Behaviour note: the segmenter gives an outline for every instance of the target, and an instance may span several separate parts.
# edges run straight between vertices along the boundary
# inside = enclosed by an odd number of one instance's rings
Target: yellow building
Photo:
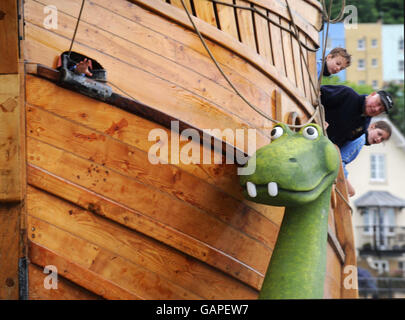
[[[371,86],[376,89],[383,87],[382,37],[382,24],[378,22],[376,23],[359,23],[356,28],[345,29],[346,43],[346,47],[348,51],[352,56],[352,62],[351,67],[347,68],[346,79],[347,80],[356,84],[366,84]]]

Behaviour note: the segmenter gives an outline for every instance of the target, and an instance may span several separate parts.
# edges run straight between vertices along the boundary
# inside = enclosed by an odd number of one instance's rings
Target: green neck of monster
[[[294,207],[286,207],[284,216],[279,234],[263,284],[259,297],[261,299],[323,299],[324,282],[326,270],[326,247],[327,241],[328,219],[331,191],[331,187],[328,187],[316,200],[310,203]]]

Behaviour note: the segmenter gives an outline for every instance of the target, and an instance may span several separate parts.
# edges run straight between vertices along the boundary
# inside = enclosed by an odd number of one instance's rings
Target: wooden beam
[[[203,141],[208,138],[211,145],[212,146],[216,145],[217,137],[204,133],[202,129],[194,126],[186,122],[176,118],[168,114],[134,99],[128,98],[114,92],[105,102],[128,112],[157,123],[171,130],[171,121],[179,121],[179,133],[186,129],[193,129],[197,131],[200,137],[200,141]],[[27,73],[36,75],[56,83],[58,83],[60,77],[59,75],[59,71],[40,64],[32,64],[27,69]],[[233,145],[230,145],[226,140],[220,141],[222,145],[221,149],[225,157],[226,155],[226,150],[230,148],[234,149],[235,163],[237,163],[237,159],[248,156],[244,151]],[[74,89],[67,86],[63,86],[74,91]]]
[[[24,125],[23,113],[21,108],[24,104],[23,70],[23,65],[19,63],[19,55],[18,0],[1,0],[0,5],[0,299],[18,299],[22,296],[19,288],[23,288],[19,280],[19,269],[19,263],[25,255],[24,240],[21,236],[21,230],[24,225],[23,212],[24,205],[22,201],[24,192],[22,183],[25,179],[23,166],[24,152],[24,138],[22,133]]]
[[[0,3],[0,74],[18,74],[18,25],[17,2],[16,0],[2,0]]]
[[[20,137],[19,133],[20,129],[20,103],[19,99],[20,83],[18,74],[9,74],[7,75],[0,75],[0,202],[15,202],[21,200],[20,153]]]

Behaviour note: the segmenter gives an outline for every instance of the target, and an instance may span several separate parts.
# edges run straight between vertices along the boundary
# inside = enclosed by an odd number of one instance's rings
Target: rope
[[[337,193],[348,207],[350,209],[351,213],[352,215],[353,213],[353,209],[350,204],[346,199],[342,193],[337,187],[336,181],[335,183],[335,190]]]
[[[233,84],[226,74],[224,72],[208,47],[205,41],[197,27],[194,22],[183,0],[181,0],[184,9],[192,25],[200,40],[211,59],[214,63],[221,74],[235,92],[246,104],[259,114],[266,119],[271,121],[277,124],[283,123],[291,128],[300,128],[312,122],[318,112],[318,108],[316,108],[314,112],[310,118],[307,122],[301,125],[294,125],[286,124],[280,121],[274,119],[269,116],[256,107],[247,100]],[[267,129],[266,127],[261,129]]]
[[[85,1],[86,0],[82,0],[82,2],[78,18],[74,32],[71,42],[68,55],[69,59],[70,57],[70,56],[73,44],[75,40],[76,35],[78,28],[79,22],[80,22],[83,9]]]
[[[324,19],[328,21],[333,24],[340,22],[343,18],[344,14],[344,10],[346,2],[346,0],[342,0],[342,3],[340,11],[338,15],[335,19],[330,19],[331,12],[329,11],[330,12],[326,15],[325,11],[323,11],[323,15]],[[324,8],[326,7],[325,0],[321,0],[322,4],[323,9]]]
[[[308,51],[315,52],[320,48],[315,49],[308,46],[296,37],[296,35],[289,29],[274,21],[258,10],[254,7],[250,7],[227,3],[216,0],[207,0],[214,3],[239,9],[251,11],[257,14],[262,17],[269,22],[277,26],[283,30],[289,33],[295,37],[297,41],[299,41],[303,47],[304,46]]]

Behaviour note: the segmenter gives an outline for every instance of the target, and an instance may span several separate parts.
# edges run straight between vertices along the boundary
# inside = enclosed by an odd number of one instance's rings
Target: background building
[[[347,68],[346,76],[346,80],[359,85],[365,84],[370,85],[375,89],[383,87],[383,72],[382,49],[382,23],[359,23],[356,28],[345,29],[346,48],[351,55],[352,53],[352,63],[351,67]]]
[[[405,274],[405,167],[405,138],[384,114],[373,121],[384,120],[390,123],[393,128],[392,136],[388,141],[381,144],[363,147],[358,157],[351,163],[347,167],[349,174],[348,178],[356,190],[355,196],[350,198],[353,209],[353,222],[355,234],[355,241],[357,252],[358,266],[369,271],[375,277],[387,277],[391,283],[391,289],[399,284],[391,282],[402,280],[401,284],[404,288],[396,291],[392,289],[392,295],[397,297],[405,292],[405,288],[403,278]]]
[[[335,24],[329,24],[328,36],[325,55],[326,56],[333,48],[338,47],[346,48],[345,37],[345,31],[343,23],[337,23]],[[316,52],[317,61],[322,59],[323,47],[323,37],[326,33],[327,25],[325,24],[323,32],[320,32],[320,42],[321,48]],[[346,80],[346,70],[344,70],[335,75],[342,81]]]
[[[393,81],[397,83],[404,83],[404,25],[382,25],[382,46],[383,76],[383,82],[389,82]]]

